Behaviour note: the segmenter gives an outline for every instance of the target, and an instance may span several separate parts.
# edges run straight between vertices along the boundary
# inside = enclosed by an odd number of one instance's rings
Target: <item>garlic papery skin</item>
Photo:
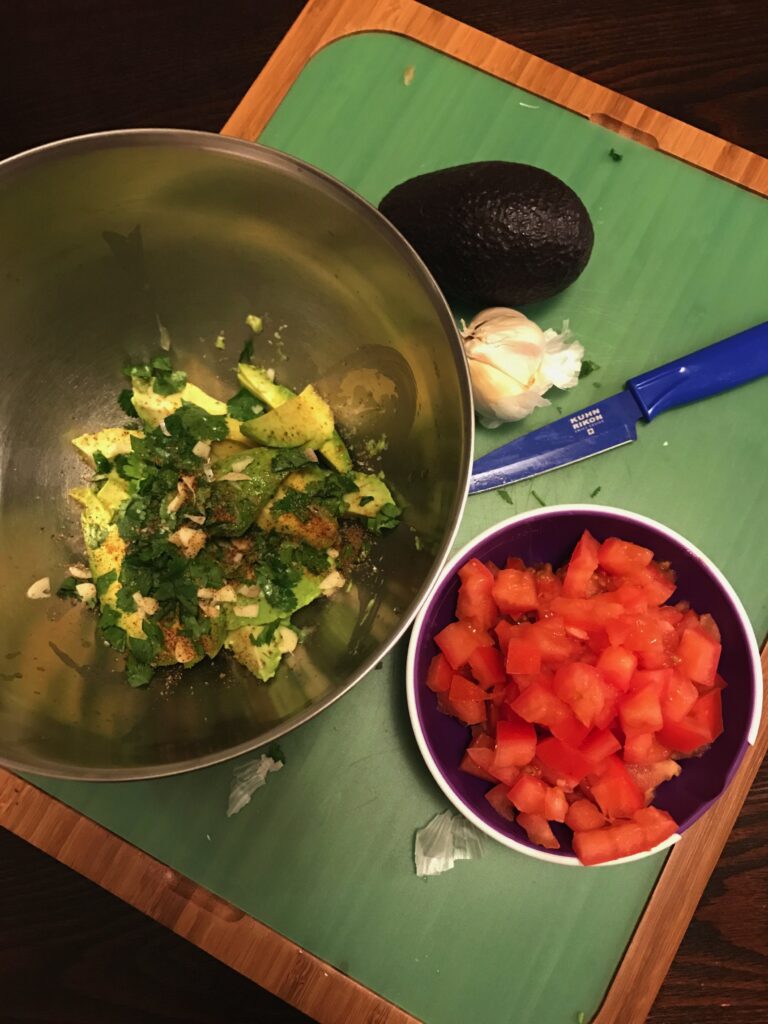
[[[498,427],[501,422],[521,420],[536,408],[551,404],[542,396],[553,386],[562,389],[574,387],[578,382],[584,351],[583,346],[574,340],[566,320],[560,333],[551,329],[545,331],[519,311],[502,307],[493,307],[478,313],[461,333],[467,357],[476,412],[482,425],[486,427]]]

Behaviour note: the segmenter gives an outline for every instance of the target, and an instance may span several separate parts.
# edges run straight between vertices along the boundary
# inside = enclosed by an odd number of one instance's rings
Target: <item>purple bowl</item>
[[[529,842],[523,828],[502,818],[483,797],[491,784],[458,770],[470,729],[438,711],[435,695],[425,686],[429,663],[438,650],[432,637],[453,619],[459,584],[457,569],[471,557],[503,563],[509,555],[520,557],[528,564],[551,562],[555,568],[565,563],[585,528],[601,541],[613,535],[652,549],[657,559],[670,562],[677,575],[677,589],[672,601],[687,600],[698,613],[710,612],[721,630],[723,647],[719,670],[728,684],[723,694],[724,732],[703,756],[684,760],[681,775],[659,787],[653,804],[669,812],[679,824],[679,832],[653,850],[609,863],[614,864],[641,858],[673,844],[711,805],[728,785],[748,746],[755,742],[761,710],[762,690],[758,647],[743,605],[723,575],[705,555],[677,533],[652,520],[621,509],[588,505],[561,505],[522,514],[498,524],[470,542],[447,565],[415,621],[409,646],[407,676],[409,710],[418,745],[433,776],[456,808],[488,834],[514,849],[547,861],[567,865],[580,864],[572,851],[569,829],[557,824],[552,825],[562,849],[548,852]]]

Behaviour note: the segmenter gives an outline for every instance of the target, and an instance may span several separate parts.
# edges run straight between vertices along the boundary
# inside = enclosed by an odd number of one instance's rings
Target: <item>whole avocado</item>
[[[522,305],[554,296],[576,280],[589,261],[594,239],[593,226],[585,206],[573,190],[550,172],[525,164],[502,161],[486,161],[457,166],[414,177],[392,189],[379,203],[380,212],[406,237],[431,270],[441,288],[451,299],[486,305]]]

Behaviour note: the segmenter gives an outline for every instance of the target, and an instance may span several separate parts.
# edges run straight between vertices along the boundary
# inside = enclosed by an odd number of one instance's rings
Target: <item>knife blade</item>
[[[468,493],[473,494],[511,484],[582,460],[636,440],[638,421],[649,421],[666,410],[718,394],[768,374],[768,321],[630,379],[622,391],[505,444],[476,460],[473,464]]]

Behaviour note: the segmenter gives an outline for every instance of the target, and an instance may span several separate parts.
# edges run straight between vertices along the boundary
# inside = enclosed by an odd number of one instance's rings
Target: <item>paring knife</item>
[[[642,419],[649,421],[664,411],[726,391],[768,374],[768,321],[679,359],[630,379],[622,392],[597,402],[510,442],[474,461],[469,487],[470,495],[517,482],[587,458],[637,439],[636,423]]]

